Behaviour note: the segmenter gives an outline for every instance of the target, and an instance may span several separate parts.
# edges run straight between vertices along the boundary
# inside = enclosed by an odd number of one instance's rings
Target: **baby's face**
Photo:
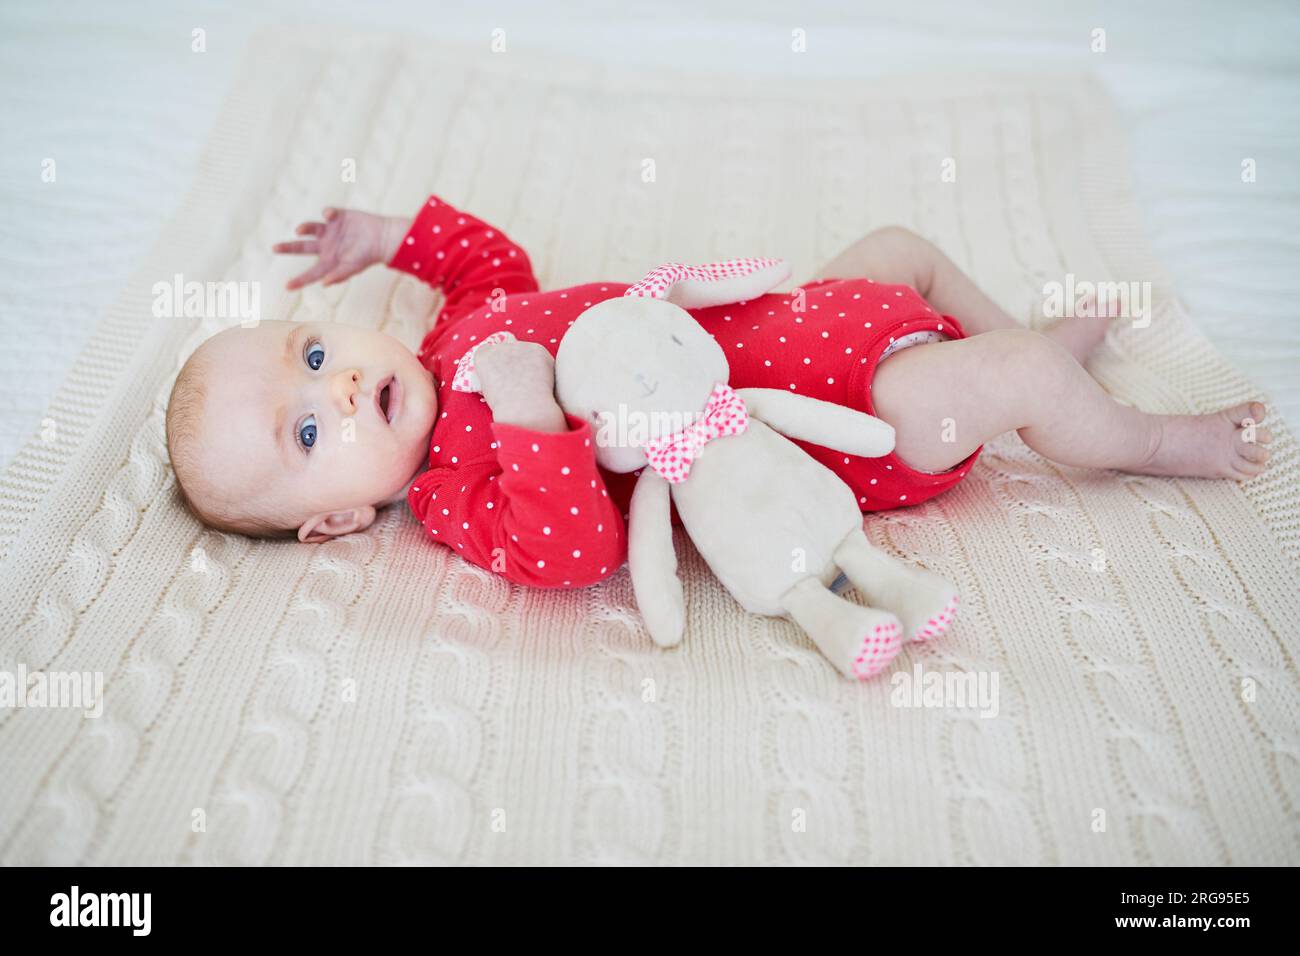
[[[384,333],[344,324],[264,321],[252,328],[233,327],[205,342],[201,347],[213,370],[206,375],[202,459],[210,478],[268,514],[282,515],[287,526],[301,524],[313,515],[387,503],[425,466],[438,405],[432,377],[408,348]]]

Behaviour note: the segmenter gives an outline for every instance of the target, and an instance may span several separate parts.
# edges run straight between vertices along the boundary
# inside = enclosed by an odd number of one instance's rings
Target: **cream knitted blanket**
[[[891,675],[861,686],[841,680],[793,625],[743,614],[680,541],[691,619],[684,646],[660,652],[640,627],[626,572],[593,589],[558,594],[513,587],[430,544],[399,508],[367,532],[321,546],[254,542],[203,530],[178,507],[162,438],[163,402],[181,356],[221,321],[152,317],[154,282],[260,281],[262,316],[367,322],[413,340],[438,309],[438,296],[410,279],[377,269],[341,287],[289,296],[279,290],[297,263],[274,262],[269,246],[327,201],[403,213],[433,190],[499,225],[530,250],[544,285],[637,277],[661,261],[781,254],[801,280],[868,228],[897,221],[931,236],[1010,311],[1035,325],[1044,282],[1077,278],[1151,281],[1155,314],[1149,329],[1115,328],[1091,368],[1115,395],[1154,411],[1209,410],[1256,394],[1191,325],[1143,241],[1126,185],[1124,145],[1099,89],[1083,77],[921,76],[871,86],[613,70],[567,59],[296,31],[265,35],[251,48],[183,209],[75,366],[38,437],[19,454],[0,486],[0,671],[102,673],[103,716],[57,707],[0,708],[0,861],[7,863],[1300,863],[1299,468],[1294,440],[1279,422],[1274,466],[1251,484],[1127,477],[1057,468],[1011,438],[992,443],[965,484],[923,507],[867,519],[874,542],[953,578],[965,597],[956,625],[936,645],[904,651]],[[928,674],[967,674],[996,690],[995,707],[920,706]]]

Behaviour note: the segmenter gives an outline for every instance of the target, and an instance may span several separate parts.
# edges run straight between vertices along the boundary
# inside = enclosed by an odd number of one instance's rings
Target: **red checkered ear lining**
[[[653,270],[637,283],[627,289],[623,295],[628,296],[666,299],[677,282],[685,280],[712,282],[752,274],[778,264],[782,260],[771,258],[739,258],[721,262],[694,266],[678,263],[669,263]]]

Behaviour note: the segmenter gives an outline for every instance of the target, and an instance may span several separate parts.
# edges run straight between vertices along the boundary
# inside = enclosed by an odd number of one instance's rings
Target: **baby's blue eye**
[[[317,428],[314,416],[309,416],[300,423],[298,430],[298,437],[299,441],[305,448],[309,449],[315,444],[317,436]]]
[[[324,345],[314,342],[309,344],[305,353],[306,363],[314,370],[319,370],[324,361],[325,355]]]

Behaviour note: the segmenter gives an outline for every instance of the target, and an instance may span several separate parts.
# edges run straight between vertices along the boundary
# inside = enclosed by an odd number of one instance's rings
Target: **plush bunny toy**
[[[615,473],[641,471],[632,499],[629,521],[629,565],[637,602],[653,640],[666,648],[682,640],[686,613],[672,540],[670,499],[702,557],[739,603],[753,613],[793,618],[841,673],[860,680],[880,672],[898,652],[902,639],[923,640],[941,633],[952,619],[957,601],[956,589],[939,575],[908,565],[869,544],[853,492],[837,476],[783,435],[860,456],[879,457],[893,450],[895,433],[889,424],[852,409],[779,390],[729,388],[729,367],[720,345],[684,310],[752,299],[788,278],[789,268],[779,259],[744,259],[696,267],[673,264],[657,269],[619,298],[601,302],[584,311],[563,337],[556,359],[557,399],[566,412],[594,423],[598,464]],[[867,608],[841,598],[828,588],[841,570],[871,605]]]

